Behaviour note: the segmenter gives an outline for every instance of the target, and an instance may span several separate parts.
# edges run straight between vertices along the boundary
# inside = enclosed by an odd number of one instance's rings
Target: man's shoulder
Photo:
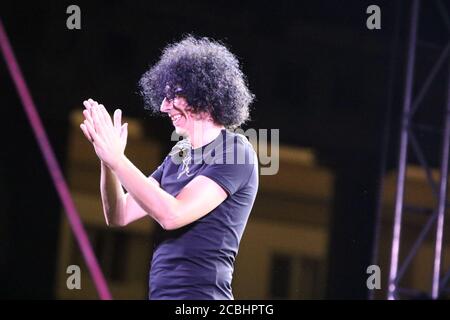
[[[245,150],[249,152],[255,152],[253,145],[250,142],[246,136],[240,133],[235,132],[227,130],[226,133],[225,138],[225,142],[226,144],[232,146],[230,145],[236,146],[237,150],[242,149],[240,150]]]
[[[207,164],[254,164],[258,162],[257,155],[254,148],[245,135],[228,130],[224,130],[221,135],[205,148],[202,152],[202,161],[205,159]]]

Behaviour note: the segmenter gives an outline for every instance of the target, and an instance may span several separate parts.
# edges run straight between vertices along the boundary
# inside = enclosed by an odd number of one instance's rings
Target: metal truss
[[[436,299],[443,298],[450,279],[450,270],[441,273],[441,268],[445,211],[447,206],[447,189],[450,137],[450,22],[448,10],[440,0],[433,1],[447,29],[442,31],[449,35],[447,43],[442,49],[441,53],[426,77],[418,86],[418,90],[414,90],[414,75],[420,8],[420,0],[412,1],[407,55],[402,117],[401,124],[395,206],[395,210],[389,279],[388,292],[388,299],[416,298],[421,297]],[[416,132],[430,127],[415,123],[415,114],[427,92],[433,89],[432,84],[440,70],[446,70],[448,75],[448,82],[446,86],[446,102],[444,102],[442,127],[439,128],[442,135],[441,142],[440,174],[439,181],[435,181],[425,153],[421,147],[416,136]],[[400,282],[410,266],[413,259],[426,238],[434,228],[434,256],[432,282],[430,288],[432,292],[423,292],[414,288],[401,287]],[[425,173],[427,182],[435,199],[435,206],[430,208],[420,208],[405,204],[404,195],[409,146],[414,154]],[[400,261],[401,230],[409,211],[419,211],[429,213],[426,221],[404,258]]]

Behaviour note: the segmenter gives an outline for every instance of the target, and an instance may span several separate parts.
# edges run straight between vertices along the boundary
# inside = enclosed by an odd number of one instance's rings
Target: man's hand
[[[86,108],[83,112],[85,119],[80,127],[87,139],[93,144],[95,152],[102,162],[112,169],[114,168],[123,156],[127,141],[128,129],[128,123],[121,125],[121,109],[114,110],[114,122],[112,121],[110,116],[104,106],[91,99],[83,102],[83,103]]]

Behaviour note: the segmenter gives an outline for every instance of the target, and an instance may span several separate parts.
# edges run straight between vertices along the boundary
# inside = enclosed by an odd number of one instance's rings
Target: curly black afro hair
[[[249,117],[249,107],[255,96],[248,90],[246,78],[240,69],[239,62],[235,56],[222,44],[208,38],[196,38],[189,34],[179,42],[168,45],[163,51],[160,60],[143,75],[139,82],[140,90],[145,102],[145,109],[155,112],[159,112],[162,101],[166,97],[170,99],[177,95],[183,96],[195,114],[204,111],[208,112],[216,123],[223,125],[227,128],[236,128],[243,124]]]

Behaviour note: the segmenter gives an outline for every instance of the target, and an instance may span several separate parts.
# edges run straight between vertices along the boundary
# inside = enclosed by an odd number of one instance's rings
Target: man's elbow
[[[124,227],[128,225],[128,222],[123,220],[107,220],[106,223],[107,226],[113,228],[115,228]]]
[[[164,230],[169,231],[175,230],[181,227],[176,221],[169,220],[165,220],[159,223]]]
[[[159,223],[164,230],[169,231],[178,229],[182,227],[183,226],[180,222],[180,220],[179,215],[173,212],[165,215],[165,218],[160,220]]]
[[[119,207],[119,209],[114,210],[107,208],[104,207],[103,211],[107,227],[123,227],[129,224],[129,222],[124,214],[124,208]]]

